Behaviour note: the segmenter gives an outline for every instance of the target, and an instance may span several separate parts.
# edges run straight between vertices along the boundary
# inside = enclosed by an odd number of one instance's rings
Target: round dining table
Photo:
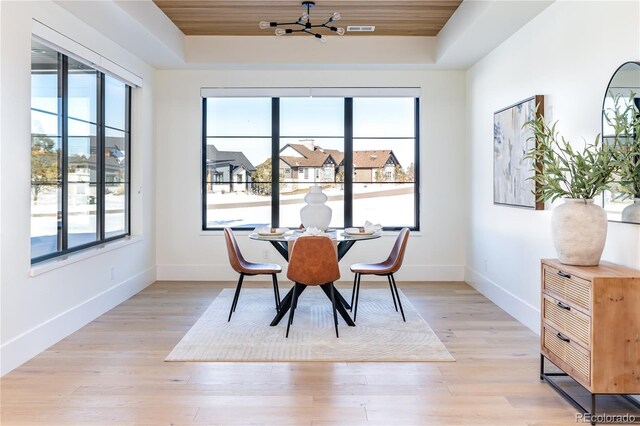
[[[371,234],[349,234],[342,230],[334,230],[330,229],[320,234],[331,238],[337,242],[337,257],[339,262],[356,242],[360,241],[376,239],[381,237],[381,231],[375,232]],[[250,239],[269,242],[280,254],[288,263],[289,259],[289,242],[298,238],[304,235],[304,230],[289,230],[283,234],[274,236],[261,234],[254,232],[249,235]],[[355,326],[354,322],[346,311],[351,308],[349,304],[336,288],[335,294],[337,303],[336,308],[342,317],[349,326]],[[291,306],[293,287],[285,296],[282,300],[277,313],[270,325],[275,327],[288,311]],[[321,286],[326,295],[330,300],[330,294]]]

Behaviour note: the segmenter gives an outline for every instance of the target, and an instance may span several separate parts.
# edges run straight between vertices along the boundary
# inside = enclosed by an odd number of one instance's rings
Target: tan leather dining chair
[[[408,228],[403,228],[398,235],[390,254],[385,261],[378,263],[359,263],[351,265],[351,271],[355,273],[351,304],[354,315],[353,320],[356,321],[361,275],[367,275],[387,276],[395,308],[397,312],[399,305],[403,320],[406,321],[395,280],[394,275],[401,267],[410,231]],[[355,300],[355,308],[354,305],[354,298]]]
[[[229,314],[228,321],[230,321],[233,312],[235,312],[244,276],[263,275],[271,275],[273,284],[274,295],[275,299],[276,311],[279,311],[280,301],[278,283],[276,274],[281,272],[281,268],[278,264],[264,263],[254,263],[246,261],[242,255],[239,248],[233,232],[230,228],[224,228],[225,237],[229,260],[232,268],[240,274]]]
[[[330,238],[322,236],[306,236],[296,239],[291,248],[287,276],[291,281],[295,282],[286,334],[288,339],[289,330],[293,320],[298,298],[306,286],[321,286],[330,291],[336,334],[339,338],[336,307],[334,282],[340,278],[337,255],[335,244]]]

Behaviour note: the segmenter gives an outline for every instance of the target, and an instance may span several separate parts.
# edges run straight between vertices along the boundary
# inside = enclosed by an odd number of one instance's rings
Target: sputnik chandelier
[[[296,33],[305,33],[314,37],[322,42],[326,42],[326,35],[319,34],[316,29],[320,30],[325,29],[336,33],[339,35],[344,35],[345,29],[340,27],[336,27],[329,24],[339,20],[340,20],[340,13],[336,12],[325,22],[321,24],[312,25],[310,19],[310,9],[315,6],[315,2],[311,1],[303,1],[302,6],[307,9],[296,22],[281,23],[275,22],[261,21],[259,24],[260,29],[267,29],[275,27],[294,27],[292,28],[275,28],[275,34],[279,36]]]

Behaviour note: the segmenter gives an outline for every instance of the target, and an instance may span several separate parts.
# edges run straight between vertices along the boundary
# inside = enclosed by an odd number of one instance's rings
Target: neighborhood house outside
[[[304,139],[294,143],[287,143],[279,150],[279,187],[281,199],[281,226],[295,226],[299,221],[298,212],[304,205],[303,198],[311,185],[320,185],[329,197],[328,205],[335,211],[331,226],[341,226],[344,192],[344,151],[320,147],[311,139]],[[258,165],[253,165],[243,152],[218,150],[212,143],[207,148],[207,191],[210,195],[208,205],[212,226],[233,226],[233,221],[228,214],[243,208],[247,217],[247,208],[261,208],[270,209],[271,197],[271,161],[270,157]],[[380,197],[391,197],[410,210],[408,214],[413,215],[413,201],[414,164],[402,165],[391,149],[353,150],[353,162],[354,204],[368,210],[377,210],[374,205],[380,202]],[[250,223],[245,226],[269,225],[268,219],[265,223]],[[262,217],[269,218],[266,212]],[[357,218],[354,214],[354,225]]]

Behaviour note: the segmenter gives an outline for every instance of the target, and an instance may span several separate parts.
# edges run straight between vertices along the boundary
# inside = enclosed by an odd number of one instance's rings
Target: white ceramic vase
[[[309,193],[303,198],[307,205],[301,209],[300,214],[302,224],[306,228],[314,227],[324,231],[328,228],[331,221],[332,213],[332,209],[325,204],[328,198],[322,191],[321,186],[315,185],[309,188]]]
[[[586,266],[598,265],[604,248],[607,232],[607,215],[603,208],[594,204],[593,199],[564,199],[564,203],[553,209],[552,214],[552,230],[553,242],[556,249],[559,261],[564,264]]]
[[[634,203],[624,208],[622,211],[621,219],[623,222],[640,223],[640,198],[635,198]]]

